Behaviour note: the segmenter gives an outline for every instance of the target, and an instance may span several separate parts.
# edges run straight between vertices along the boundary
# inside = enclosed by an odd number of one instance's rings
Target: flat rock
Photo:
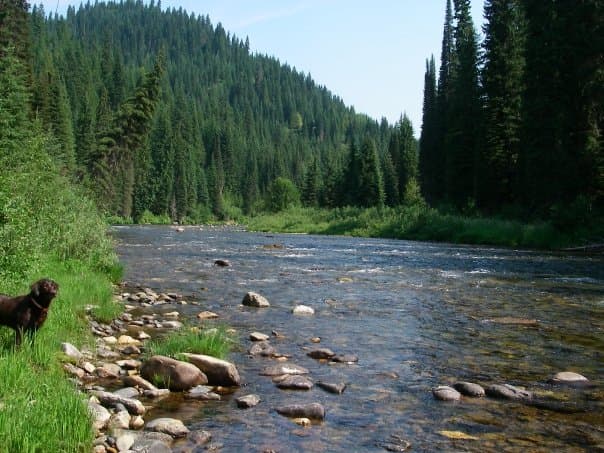
[[[80,360],[83,358],[83,354],[73,345],[69,343],[65,342],[61,344],[61,348],[64,354],[71,358],[76,360]]]
[[[251,395],[247,395],[239,397],[235,400],[238,408],[240,408],[244,409],[253,407],[259,404],[261,400],[259,396],[254,394],[249,394]]]
[[[435,399],[442,401],[459,401],[461,398],[461,394],[455,389],[451,387],[447,386],[438,386],[432,389],[432,393]]]
[[[271,366],[264,369],[260,374],[266,376],[292,375],[296,375],[307,374],[309,373],[308,369],[294,364],[279,364],[277,365]]]
[[[143,415],[146,411],[144,405],[139,401],[135,399],[131,398],[125,398],[110,392],[100,391],[95,391],[91,393],[97,397],[101,404],[105,406],[114,407],[119,404],[123,405],[131,414],[138,415]]]
[[[208,384],[208,377],[196,366],[191,363],[180,361],[164,356],[154,356],[144,362],[141,368],[141,374],[144,378],[154,382],[159,382],[164,386],[173,391],[180,391],[187,390],[198,385]]]
[[[317,386],[330,393],[337,394],[342,394],[346,388],[346,384],[344,383],[332,383],[322,382],[320,381],[316,383]]]
[[[563,371],[565,372],[560,372],[555,375],[551,378],[550,382],[554,384],[563,384],[578,385],[586,384],[590,381],[586,377],[580,374],[573,372],[567,371]]]
[[[130,376],[124,376],[122,380],[125,386],[138,387],[144,390],[156,390],[157,387],[139,375],[134,375]]]
[[[182,421],[177,419],[164,417],[152,420],[146,423],[145,430],[150,431],[158,432],[162,433],[167,434],[174,438],[185,437],[189,432],[188,428],[184,425]]]
[[[252,332],[250,335],[250,340],[255,342],[264,341],[268,340],[270,338],[269,335],[264,334],[259,332]]]
[[[219,315],[213,312],[209,311],[203,311],[199,313],[198,312],[197,317],[198,319],[203,320],[214,319],[219,318]]]
[[[134,338],[128,335],[121,335],[117,340],[117,344],[122,345],[137,345],[135,346],[141,345],[141,341]]]
[[[93,426],[95,430],[100,431],[104,429],[107,425],[111,417],[111,414],[103,405],[90,401],[88,403],[88,410],[92,417],[93,422]]]
[[[249,292],[243,297],[242,304],[246,306],[261,308],[270,306],[270,304],[266,298],[257,293],[253,292]]]
[[[162,321],[161,326],[164,328],[175,329],[179,329],[183,327],[183,323],[173,320],[169,320],[171,321]]]
[[[140,393],[138,389],[134,387],[126,387],[114,391],[113,393],[122,397],[129,398],[134,398],[140,395]]]
[[[128,451],[133,446],[135,441],[138,435],[128,432],[117,437],[116,442],[116,446],[117,450],[121,452],[124,451]]]
[[[485,390],[486,395],[490,397],[504,399],[527,401],[532,399],[532,393],[509,384],[493,384]]]
[[[287,375],[283,376],[280,376],[274,379],[274,381],[278,388],[286,390],[308,390],[312,389],[313,385],[312,381],[306,377],[301,375]]]
[[[336,355],[334,352],[327,348],[319,348],[321,349],[316,349],[309,352],[306,354],[311,358],[320,360],[323,359],[330,359]]]
[[[171,393],[169,389],[162,389],[154,388],[156,389],[152,389],[144,390],[143,393],[144,396],[153,399],[162,398],[169,395]]]
[[[187,358],[187,361],[201,370],[207,377],[208,383],[212,385],[225,386],[239,386],[241,381],[237,368],[233,363],[206,355],[186,353],[182,355]]]
[[[463,395],[471,397],[485,397],[485,391],[483,387],[478,384],[463,381],[455,383],[453,387]]]
[[[318,420],[324,420],[325,416],[325,410],[323,406],[319,403],[312,403],[308,404],[295,404],[282,406],[275,409],[277,413],[284,416],[292,418],[306,418]]]
[[[200,385],[193,388],[185,394],[185,398],[192,399],[209,401],[212,400],[219,400],[221,399],[220,395],[212,391],[212,387],[204,386],[205,385]]]
[[[167,434],[159,432],[144,431],[142,432],[132,432],[137,435],[134,443],[129,450],[142,453],[171,453],[172,451],[171,446],[173,442],[173,438]]]
[[[295,315],[303,316],[310,315],[314,315],[315,312],[313,308],[305,305],[297,305],[292,309],[292,313]]]

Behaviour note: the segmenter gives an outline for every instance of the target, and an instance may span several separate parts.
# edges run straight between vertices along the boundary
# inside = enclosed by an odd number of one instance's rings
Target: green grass
[[[217,358],[224,359],[228,356],[234,342],[233,338],[229,335],[225,327],[220,327],[202,330],[197,327],[190,327],[177,331],[158,339],[150,341],[147,345],[147,356],[160,355],[176,358],[182,353],[189,353],[209,355]]]
[[[420,204],[393,208],[358,208],[352,207],[338,208],[333,210],[295,207],[278,213],[258,215],[245,220],[246,227],[253,231],[321,234],[417,240],[472,244],[477,244],[544,249],[557,249],[591,242],[602,242],[604,235],[603,222],[593,219],[591,224],[582,224],[566,230],[557,229],[551,222],[524,223],[519,221],[484,217],[444,214],[435,209]]]

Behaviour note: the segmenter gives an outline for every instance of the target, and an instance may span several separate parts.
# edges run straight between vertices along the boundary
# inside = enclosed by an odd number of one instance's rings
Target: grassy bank
[[[556,249],[583,244],[592,240],[597,241],[604,237],[604,227],[601,222],[579,225],[574,228],[562,231],[549,222],[524,223],[519,221],[448,214],[443,214],[435,209],[420,205],[394,208],[340,208],[331,210],[295,207],[278,213],[261,215],[246,219],[245,223],[250,230],[259,231],[344,235],[472,244],[484,244],[501,246],[546,249]]]

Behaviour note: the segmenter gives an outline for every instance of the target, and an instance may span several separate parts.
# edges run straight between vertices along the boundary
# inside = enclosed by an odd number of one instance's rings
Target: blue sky
[[[309,73],[316,82],[323,85],[360,113],[365,113],[378,120],[385,116],[393,124],[405,112],[412,121],[416,136],[420,133],[425,59],[434,53],[438,66],[446,0],[198,0],[161,0],[162,7],[181,7],[188,11],[209,16],[214,26],[220,21],[226,30],[243,39],[249,37],[251,51],[272,56],[304,73]],[[64,13],[68,4],[79,5],[80,1],[50,0],[42,2],[46,11]],[[482,0],[472,0],[472,17],[478,30],[482,23]]]

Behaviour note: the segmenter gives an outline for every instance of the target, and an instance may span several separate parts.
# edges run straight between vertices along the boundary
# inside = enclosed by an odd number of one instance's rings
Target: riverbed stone
[[[276,349],[267,341],[261,341],[253,344],[248,351],[249,354],[253,356],[259,355],[261,356],[270,357],[276,353]]]
[[[117,340],[117,344],[122,345],[137,345],[135,346],[141,345],[141,341],[134,338],[128,335],[121,335]]]
[[[310,403],[308,404],[294,404],[282,406],[275,408],[276,412],[284,416],[292,418],[299,418],[303,417],[311,419],[320,420],[324,420],[325,416],[325,408],[319,403]]]
[[[330,359],[336,355],[333,351],[327,348],[320,348],[311,351],[307,353],[308,356],[314,359],[323,360],[321,359],[325,360]]]
[[[100,431],[104,429],[107,425],[111,417],[111,413],[105,407],[98,403],[89,400],[88,405],[88,410],[92,417],[93,422],[93,426],[96,431]]]
[[[283,376],[279,376],[273,379],[273,380],[278,388],[286,390],[308,390],[312,389],[313,385],[312,381],[306,377],[301,375],[287,375]]]
[[[586,377],[578,373],[574,372],[567,371],[563,371],[558,373],[551,378],[550,382],[554,384],[582,385],[586,384],[590,381]]]
[[[359,360],[357,356],[353,354],[343,354],[341,355],[337,355],[331,358],[331,361],[338,363],[346,363],[350,364],[355,363]]]
[[[140,371],[143,378],[155,382],[159,382],[164,386],[173,391],[180,391],[187,390],[198,385],[208,384],[208,378],[198,367],[193,364],[158,355],[152,357],[143,363]]]
[[[487,396],[495,398],[504,399],[514,400],[527,401],[532,399],[532,393],[523,389],[513,386],[509,384],[494,384],[486,388],[485,392]]]
[[[182,355],[186,357],[189,362],[199,368],[207,377],[209,384],[223,386],[239,386],[241,381],[237,368],[233,363],[210,356],[206,355],[186,353]]]
[[[124,411],[119,411],[113,414],[110,419],[108,424],[108,428],[111,433],[115,429],[128,429],[130,425],[131,417],[127,410],[122,410]]]
[[[125,431],[122,435],[126,433],[132,433],[136,436],[134,444],[130,447],[130,451],[143,453],[168,453],[172,452],[171,446],[173,442],[173,438],[169,435],[161,432],[144,431],[140,432],[134,431]]]
[[[230,262],[228,260],[224,259],[218,259],[214,261],[214,263],[215,265],[221,267],[227,267],[231,266]]]
[[[166,321],[162,321],[160,325],[164,328],[173,329],[180,329],[183,327],[183,323],[173,320],[170,320]]]
[[[310,315],[314,315],[315,312],[313,308],[305,305],[297,305],[292,309],[292,313],[295,315],[304,316]]]
[[[213,312],[209,311],[203,311],[199,313],[198,312],[197,317],[198,319],[203,320],[215,319],[219,318],[219,315]]]
[[[307,374],[310,372],[306,368],[293,364],[288,363],[286,364],[280,364],[267,367],[259,374],[266,376],[293,375]]]
[[[255,342],[264,341],[268,340],[270,338],[269,335],[264,334],[260,332],[252,332],[250,335],[250,340]]]
[[[144,390],[156,390],[157,387],[139,375],[134,375],[130,376],[124,376],[122,380],[125,386],[138,387]]]
[[[185,394],[185,398],[192,399],[209,401],[214,400],[219,400],[221,399],[220,395],[212,391],[212,387],[200,385],[193,388]]]
[[[265,307],[269,307],[270,305],[269,301],[263,296],[257,293],[253,292],[247,292],[242,301],[242,304],[246,306],[261,308]]]
[[[154,388],[156,389],[143,390],[143,395],[148,398],[155,399],[162,398],[167,396],[171,393],[169,389],[162,389]]]
[[[235,400],[238,408],[246,409],[249,408],[254,407],[259,404],[261,400],[259,396],[255,394],[249,394],[251,395],[246,395],[239,397]]]
[[[462,381],[455,383],[453,387],[463,395],[471,397],[485,397],[485,391],[483,387],[478,384],[469,382]]]
[[[145,426],[145,430],[150,431],[159,432],[167,434],[174,438],[185,437],[189,433],[189,429],[186,427],[182,421],[174,418],[163,417],[149,421]]]
[[[330,393],[337,394],[342,394],[346,388],[346,383],[330,383],[320,381],[316,383],[317,386]]]
[[[102,405],[111,407],[115,407],[119,404],[123,405],[127,409],[129,413],[136,415],[143,415],[146,411],[144,405],[139,401],[135,399],[131,398],[125,398],[110,392],[102,391],[93,391],[92,394],[97,397]]]
[[[137,436],[135,433],[127,432],[116,438],[116,447],[119,452],[129,451],[134,443]]]
[[[114,394],[127,398],[134,398],[140,395],[140,393],[138,389],[134,387],[124,387],[113,392]]]
[[[69,357],[75,360],[80,360],[83,358],[83,354],[78,350],[78,348],[71,344],[66,342],[62,342],[64,343],[61,343],[61,348],[64,354]]]
[[[432,389],[432,393],[435,399],[442,401],[459,401],[461,398],[461,393],[455,389],[449,386],[438,386]]]

